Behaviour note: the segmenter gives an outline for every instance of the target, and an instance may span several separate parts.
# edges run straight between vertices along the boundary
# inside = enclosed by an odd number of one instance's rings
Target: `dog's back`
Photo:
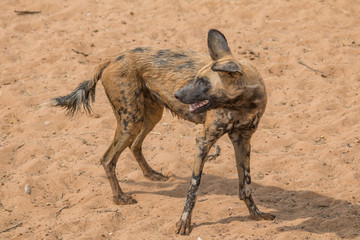
[[[180,88],[188,84],[189,82],[194,81],[196,73],[205,65],[207,58],[194,52],[174,49],[135,48],[135,49],[125,52],[113,60],[111,64],[105,69],[102,75],[102,82],[110,102],[118,109],[127,102],[142,101],[147,108],[151,102],[157,102],[170,110],[171,112],[180,117],[196,123],[200,123],[204,121],[204,114],[193,115],[188,112],[188,106],[180,102],[174,97],[174,93]]]

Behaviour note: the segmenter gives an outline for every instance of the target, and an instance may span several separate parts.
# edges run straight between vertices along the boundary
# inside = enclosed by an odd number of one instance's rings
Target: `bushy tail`
[[[93,79],[80,83],[74,91],[68,95],[55,98],[51,100],[51,105],[56,106],[64,107],[67,111],[67,115],[72,116],[76,113],[80,111],[81,105],[85,111],[90,114],[92,111],[90,103],[95,101],[95,91],[97,82],[101,79],[104,70],[110,63],[110,59],[100,64],[97,68],[94,75]]]

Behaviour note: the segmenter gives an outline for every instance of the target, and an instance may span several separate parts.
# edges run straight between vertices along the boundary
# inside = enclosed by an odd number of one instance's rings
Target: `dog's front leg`
[[[177,224],[177,229],[176,233],[179,233],[183,235],[188,235],[191,230],[191,219],[192,211],[196,202],[197,192],[200,184],[202,172],[207,154],[209,150],[209,144],[204,137],[200,137],[202,138],[197,139],[197,144],[198,142],[196,157],[194,164],[192,176],[189,189],[187,195],[185,203],[183,212],[179,222]]]
[[[191,230],[191,219],[192,211],[195,205],[197,195],[197,191],[199,187],[204,164],[210,149],[216,141],[218,139],[227,131],[223,127],[223,125],[220,126],[217,121],[209,124],[205,123],[203,134],[196,139],[197,145],[197,150],[194,163],[192,177],[186,199],[183,212],[179,222],[177,224],[177,228],[176,233],[184,235],[188,235]]]
[[[251,217],[257,220],[265,219],[266,220],[272,220],[276,217],[271,214],[261,212],[256,205],[252,197],[251,190],[250,162],[250,157],[251,147],[250,142],[251,134],[246,133],[239,130],[235,130],[231,132],[230,131],[229,136],[233,144],[235,152],[236,162],[238,174],[239,184],[239,198],[244,201],[250,213]]]

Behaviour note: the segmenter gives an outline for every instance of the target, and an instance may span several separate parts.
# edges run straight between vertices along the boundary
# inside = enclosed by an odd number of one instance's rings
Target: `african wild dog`
[[[239,198],[244,200],[252,217],[257,220],[262,219],[270,220],[275,219],[273,215],[259,211],[253,200],[251,193],[250,162],[250,138],[257,128],[260,119],[264,112],[267,100],[265,88],[262,78],[255,68],[245,62],[236,60],[230,50],[223,34],[216,30],[211,29],[208,34],[208,45],[211,61],[203,56],[191,51],[177,50],[158,50],[150,48],[137,48],[123,53],[116,58],[108,59],[99,65],[94,75],[93,79],[83,82],[69,95],[52,99],[51,105],[65,107],[71,115],[80,110],[81,106],[87,111],[91,112],[90,102],[94,101],[96,84],[101,79],[117,120],[117,127],[113,141],[101,159],[102,164],[109,180],[113,193],[113,199],[116,204],[133,204],[137,201],[122,191],[118,182],[115,171],[117,160],[124,149],[129,147],[134,155],[143,172],[144,176],[151,180],[160,181],[166,181],[168,177],[152,169],[146,161],[142,153],[142,144],[145,137],[161,119],[164,107],[179,117],[195,123],[203,123],[204,127],[201,135],[197,137],[197,147],[190,186],[181,218],[177,225],[176,233],[189,234],[191,229],[191,216],[205,161],[209,151],[218,138],[227,133],[233,143],[239,180]]]

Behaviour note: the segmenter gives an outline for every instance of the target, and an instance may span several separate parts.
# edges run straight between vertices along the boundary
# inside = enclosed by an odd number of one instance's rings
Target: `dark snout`
[[[177,99],[181,102],[186,104],[190,104],[193,103],[193,100],[191,96],[191,84],[187,85],[182,88],[181,88],[177,91],[176,91],[175,95],[174,95],[176,99]]]
[[[202,78],[198,79],[196,80],[198,81],[192,82],[181,88],[175,93],[174,97],[183,103],[187,104],[191,104],[209,99],[208,91],[209,91],[211,87],[211,83],[206,79]]]

